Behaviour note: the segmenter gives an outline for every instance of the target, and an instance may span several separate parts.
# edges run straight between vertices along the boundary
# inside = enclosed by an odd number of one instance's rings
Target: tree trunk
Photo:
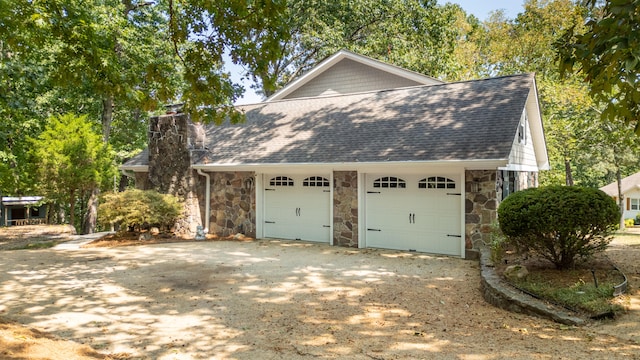
[[[565,158],[564,162],[565,164],[565,171],[566,185],[568,186],[572,186],[574,185],[570,160],[569,158]]]
[[[91,234],[95,232],[96,228],[97,220],[97,216],[98,198],[100,191],[96,186],[92,191],[87,202],[87,206],[85,215],[84,220],[83,229],[83,234]]]
[[[72,190],[69,198],[70,202],[69,204],[70,208],[69,221],[70,225],[75,227],[75,203],[76,201],[75,196],[75,192]]]
[[[620,168],[616,168],[616,173],[618,192],[619,206],[621,214],[620,217],[620,225],[619,223],[620,230],[624,230],[625,228],[624,214],[625,206],[625,201],[624,196],[622,192],[621,181],[621,173]]]
[[[129,184],[129,178],[126,176],[121,174],[117,189],[118,192],[122,192],[126,190]]]
[[[88,200],[82,228],[82,232],[85,234],[90,234],[95,232],[97,224],[97,209],[98,207],[100,190],[97,184],[92,190]],[[113,118],[114,99],[112,95],[109,95],[102,100],[103,106],[101,120],[102,120],[103,142],[108,143],[110,135],[110,130]]]
[[[64,207],[59,204],[56,204],[56,224],[65,224],[66,222],[66,213],[65,215]]]
[[[102,101],[103,105],[102,116],[101,115],[102,121],[102,125],[103,139],[104,143],[108,143],[110,135],[110,130],[113,117],[114,98],[110,94]]]

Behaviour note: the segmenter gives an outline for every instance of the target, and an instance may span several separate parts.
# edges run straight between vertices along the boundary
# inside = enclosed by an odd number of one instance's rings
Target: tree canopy
[[[104,142],[111,143],[122,161],[145,147],[147,111],[159,111],[164,104],[182,102],[195,121],[219,122],[227,118],[237,121],[243,117],[231,106],[241,92],[240,86],[232,83],[223,66],[222,55],[229,52],[233,62],[259,70],[277,56],[275,44],[286,37],[286,28],[280,25],[280,14],[284,12],[284,0],[265,0],[252,4],[239,0],[209,1],[162,0],[155,2],[140,0],[51,0],[45,1],[5,0],[0,7],[0,28],[4,31],[0,43],[0,140],[0,192],[12,195],[28,194],[36,191],[28,169],[28,137],[37,138],[49,117],[69,113],[86,115],[91,122],[99,124]],[[97,209],[95,191],[88,209]]]
[[[302,1],[270,0],[248,3],[240,0],[206,1],[166,0],[151,2],[140,0],[5,0],[0,8],[0,26],[3,30],[0,52],[0,192],[11,195],[32,194],[37,188],[37,177],[33,176],[29,138],[38,138],[50,117],[68,113],[85,115],[115,152],[120,163],[145,146],[148,113],[160,110],[165,103],[182,102],[195,120],[219,122],[226,118],[238,122],[242,117],[232,105],[242,91],[225,70],[224,58],[243,66],[265,94],[270,94],[338,50],[343,48],[448,81],[465,80],[527,72],[536,72],[552,170],[541,174],[542,184],[573,183],[598,187],[614,180],[618,171],[626,175],[639,169],[632,156],[613,158],[613,154],[634,154],[626,126],[614,126],[614,133],[596,119],[622,106],[617,118],[634,126],[632,101],[637,96],[637,58],[634,34],[638,14],[629,12],[638,1],[589,1],[583,7],[570,0],[526,0],[519,16],[509,19],[499,10],[483,22],[453,4],[440,5],[434,0],[406,0]],[[582,74],[567,73],[562,80],[553,44],[566,50],[563,65],[586,70],[579,55],[593,53],[587,65],[593,65],[594,75],[587,79],[609,81],[608,92],[598,92],[598,86],[585,87]],[[606,41],[606,47],[578,41]],[[620,19],[622,27],[604,26]],[[598,65],[601,58],[615,61]],[[616,144],[625,144],[623,149],[613,150]]]
[[[611,122],[623,122],[633,124],[636,132],[640,134],[640,66],[640,39],[637,35],[640,31],[640,0],[607,0],[602,3],[596,0],[587,0],[583,2],[589,11],[590,17],[587,23],[585,32],[576,32],[575,28],[568,29],[558,45],[561,62],[561,71],[566,72],[578,71],[590,85],[590,94],[603,105],[602,118]]]
[[[345,1],[289,0],[283,16],[284,28],[288,29],[286,36],[282,36],[274,49],[278,56],[265,62],[263,67],[247,67],[258,85],[258,91],[267,96],[308,70],[320,61],[341,49],[346,49],[402,67],[433,76],[446,76],[453,67],[452,63],[455,40],[458,32],[453,25],[456,19],[456,11],[459,7],[451,5],[441,6],[434,0],[363,0]]]

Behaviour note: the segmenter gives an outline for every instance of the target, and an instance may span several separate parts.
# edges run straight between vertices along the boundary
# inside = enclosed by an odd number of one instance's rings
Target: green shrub
[[[99,206],[98,213],[98,218],[101,223],[119,224],[123,226],[136,228],[138,231],[143,228],[151,226],[164,227],[172,227],[182,212],[182,206],[178,198],[174,196],[166,194],[161,194],[153,190],[145,190],[131,189],[118,193],[109,193],[104,195],[104,199]]]
[[[559,269],[571,268],[578,258],[587,258],[599,251],[603,251],[611,240],[611,236],[619,224],[620,215],[618,207],[613,199],[600,190],[581,187],[551,186],[539,188],[533,188],[511,194],[499,205],[498,214],[500,227],[508,242],[521,249],[531,251],[550,261]]]

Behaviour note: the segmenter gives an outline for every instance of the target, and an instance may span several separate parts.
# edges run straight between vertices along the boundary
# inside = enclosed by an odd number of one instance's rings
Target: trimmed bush
[[[551,186],[539,188],[532,188],[511,194],[499,205],[498,216],[500,227],[508,242],[520,249],[533,252],[550,261],[559,269],[571,268],[579,258],[587,258],[598,252],[603,251],[612,239],[612,235],[618,227],[620,216],[618,207],[614,200],[603,192],[597,189],[581,187]]]
[[[133,227],[138,230],[148,227],[153,226],[169,228],[174,225],[176,221],[182,212],[182,206],[178,198],[174,196],[166,194],[161,194],[153,190],[146,190],[130,189],[123,192],[105,194],[102,202],[100,203],[98,211],[98,218],[101,223],[119,224],[126,227]]]

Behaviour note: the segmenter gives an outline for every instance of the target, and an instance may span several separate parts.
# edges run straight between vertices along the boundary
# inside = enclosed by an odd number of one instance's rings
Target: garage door
[[[461,189],[456,177],[443,175],[415,176],[367,175],[366,201],[366,247],[374,247],[425,252],[460,256],[462,247],[461,236]]]
[[[270,238],[294,239],[321,242],[330,242],[330,185],[329,176],[318,175],[300,176],[274,174],[265,176],[264,186],[265,215],[264,236]]]

